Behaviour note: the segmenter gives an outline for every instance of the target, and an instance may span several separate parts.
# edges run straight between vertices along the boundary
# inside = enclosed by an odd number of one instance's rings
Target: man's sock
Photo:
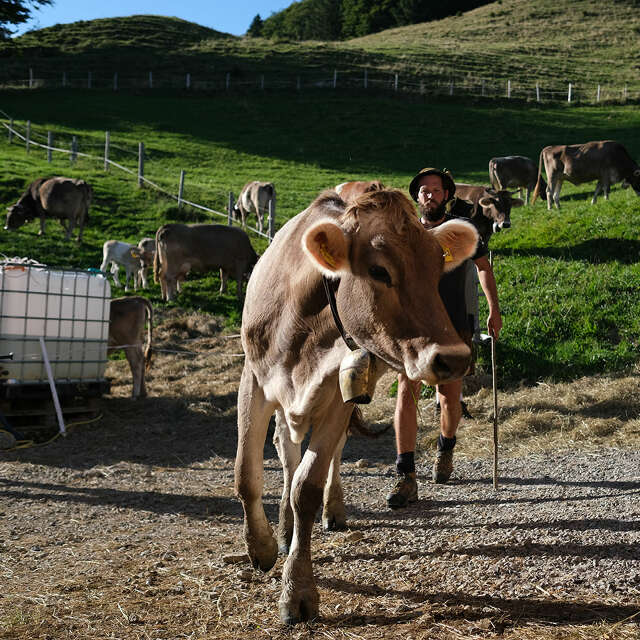
[[[397,454],[396,465],[397,474],[415,473],[415,460],[414,451],[408,452]]]
[[[447,438],[440,434],[438,439],[437,446],[438,450],[442,450],[444,451],[453,449],[456,443],[456,437],[451,438]]]

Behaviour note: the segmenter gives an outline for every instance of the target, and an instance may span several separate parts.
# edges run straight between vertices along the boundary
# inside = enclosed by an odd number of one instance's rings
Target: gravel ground
[[[388,511],[383,498],[393,483],[393,438],[391,430],[375,440],[352,436],[345,449],[343,471],[349,530],[325,535],[318,521],[311,544],[320,598],[320,620],[288,630],[279,623],[277,608],[283,559],[266,575],[251,569],[244,558],[241,508],[233,493],[233,463],[235,452],[235,398],[240,362],[234,355],[239,345],[213,337],[205,346],[207,354],[183,362],[172,356],[157,356],[149,382],[151,398],[139,403],[129,400],[130,382],[125,362],[110,362],[109,374],[115,377],[111,396],[104,398],[101,422],[74,427],[68,436],[45,447],[0,453],[0,637],[9,639],[110,638],[324,638],[581,638],[640,639],[640,454],[637,450],[606,447],[502,457],[498,490],[493,489],[491,451],[473,451],[463,430],[453,478],[447,486],[428,483],[432,451],[426,445],[418,457],[420,501],[401,511]],[[265,449],[265,502],[268,518],[276,521],[282,478],[274,448],[269,442]],[[375,411],[376,429],[389,423],[393,401],[383,394]]]

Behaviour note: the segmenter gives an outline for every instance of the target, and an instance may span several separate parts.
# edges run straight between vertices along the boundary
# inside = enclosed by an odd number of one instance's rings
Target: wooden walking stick
[[[493,409],[494,413],[493,418],[493,488],[497,490],[498,484],[498,412],[497,389],[496,345],[496,338],[494,332],[490,328],[491,340],[492,379],[493,387]],[[488,258],[493,268],[493,257],[491,251]]]

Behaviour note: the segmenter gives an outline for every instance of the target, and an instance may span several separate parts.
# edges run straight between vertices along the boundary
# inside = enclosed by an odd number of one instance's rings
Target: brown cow
[[[139,296],[112,299],[110,306],[109,344],[108,353],[123,348],[131,370],[133,383],[132,392],[132,398],[136,399],[147,395],[145,383],[145,370],[149,368],[152,354],[153,309],[151,304],[146,298]],[[144,340],[145,321],[148,321],[147,338],[146,344]]]
[[[543,160],[547,177],[547,203],[549,211],[554,203],[559,210],[559,196],[563,181],[567,180],[575,185],[597,180],[595,191],[590,203],[595,204],[599,193],[603,192],[605,199],[608,199],[611,185],[621,181],[623,187],[631,186],[640,197],[640,166],[633,160],[624,146],[616,141],[608,140],[606,141],[594,141],[581,144],[548,146],[542,149],[539,160],[538,179],[532,202],[535,202],[540,189]]]
[[[537,168],[534,161],[526,156],[514,156],[495,157],[490,159],[488,169],[491,186],[497,191],[516,188],[520,190],[520,198],[525,190],[524,198],[525,204],[528,204],[530,195],[534,191],[537,181]],[[546,183],[542,179],[541,186],[542,191],[546,191]]]
[[[372,191],[384,189],[384,185],[378,180],[372,181],[353,181],[341,183],[334,188],[335,190],[345,202],[349,202],[364,193]]]
[[[138,272],[138,279],[143,289],[148,287],[148,269],[153,266],[155,256],[156,248],[155,238],[144,237],[138,244],[138,248],[142,251],[142,265]]]
[[[245,228],[247,216],[253,211],[256,215],[258,223],[258,229],[262,233],[264,216],[269,213],[269,204],[270,200],[275,208],[276,195],[275,186],[270,182],[251,181],[243,186],[233,210],[236,221],[240,216],[242,225]]]
[[[335,291],[336,306],[344,328],[361,350],[374,355],[374,365],[367,371],[373,384],[388,366],[407,374],[409,378],[435,384],[462,377],[470,364],[470,351],[453,328],[437,291],[441,273],[456,267],[473,254],[479,238],[476,229],[466,221],[454,220],[427,232],[418,220],[412,203],[398,190],[379,190],[363,194],[348,206],[334,191],[327,191],[282,227],[254,269],[248,285],[242,320],[242,339],[245,361],[238,394],[238,446],[235,469],[235,486],[245,513],[244,537],[251,562],[266,572],[276,561],[278,547],[289,552],[282,574],[283,589],[279,603],[281,619],[290,624],[318,616],[318,596],[311,564],[311,533],[318,508],[324,503],[322,519],[325,528],[344,519],[344,505],[339,476],[340,457],[354,405],[343,401],[338,382],[340,364],[350,353],[334,322],[322,277],[327,277]],[[272,413],[277,414],[274,441],[284,468],[284,485],[276,543],[262,501],[264,443]],[[313,426],[307,450],[301,459],[300,443]]]
[[[69,239],[76,225],[79,230],[77,241],[81,242],[84,225],[88,220],[88,211],[92,197],[92,187],[83,180],[60,177],[41,178],[32,182],[27,190],[20,198],[17,203],[8,208],[5,230],[14,230],[36,217],[40,217],[40,228],[39,235],[44,235],[45,229],[45,221],[47,217],[59,218],[60,222],[66,233],[65,239]]]
[[[471,217],[487,245],[492,233],[511,227],[510,213],[513,207],[521,207],[524,203],[522,199],[513,197],[513,194],[505,190],[497,191],[493,188],[480,185],[473,185],[456,182],[456,198],[471,203],[474,207]]]
[[[225,225],[207,224],[166,224],[158,229],[156,236],[156,252],[154,260],[154,280],[160,283],[163,299],[168,301],[173,300],[180,289],[179,284],[190,271],[204,272],[220,268],[221,292],[226,291],[229,273],[236,279],[238,300],[242,298],[242,282],[247,278],[258,258],[247,235],[243,230]]]

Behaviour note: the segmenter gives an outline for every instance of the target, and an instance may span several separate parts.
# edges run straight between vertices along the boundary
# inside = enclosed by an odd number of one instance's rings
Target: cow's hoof
[[[318,617],[319,609],[319,597],[316,590],[305,589],[297,591],[290,596],[282,595],[279,602],[279,613],[281,620],[284,624],[292,626],[301,622],[309,621]]]
[[[258,549],[246,549],[251,560],[253,567],[262,571],[265,572],[269,571],[275,564],[278,556],[278,547],[274,538],[270,538],[266,544],[262,544]]]
[[[334,516],[327,518],[323,517],[323,529],[325,532],[338,531],[345,530],[347,527],[346,518],[334,515]]]

